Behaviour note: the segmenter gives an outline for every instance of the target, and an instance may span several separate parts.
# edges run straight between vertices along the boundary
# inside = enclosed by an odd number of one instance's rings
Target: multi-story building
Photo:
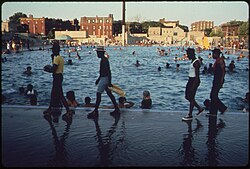
[[[70,30],[75,30],[76,25],[77,23],[76,21],[72,22],[68,20],[66,21],[62,21],[61,19],[57,19],[43,18],[45,17],[39,18],[34,18],[33,15],[29,15],[29,17],[27,18],[20,18],[20,22],[23,26],[24,24],[28,25],[29,33],[40,35],[48,35],[49,32],[53,29],[61,31]]]
[[[224,38],[225,37],[232,36],[232,37],[237,36],[238,36],[238,31],[240,24],[238,23],[223,23],[225,24],[221,24],[220,26],[222,30]]]
[[[1,31],[4,32],[10,32],[11,30],[10,24],[9,21],[2,21],[1,26]]]
[[[24,24],[28,25],[29,33],[38,34],[44,35],[46,34],[45,27],[45,19],[44,17],[40,18],[33,18],[33,15],[29,15],[29,17],[27,18],[20,18],[20,24],[22,25],[26,25]]]
[[[168,27],[172,26],[173,28],[178,26],[179,25],[179,21],[165,21],[165,18],[161,19],[158,21],[163,24],[163,25]]]
[[[162,35],[162,31],[161,27],[149,27],[148,31],[148,35],[151,36],[161,36]]]
[[[113,14],[109,14],[109,16],[107,17],[102,17],[98,16],[94,17],[85,17],[87,16],[81,17],[80,22],[80,31],[87,31],[88,35],[91,36],[99,38],[104,37],[108,37],[106,38],[112,39],[113,37]]]
[[[171,26],[166,26],[162,28],[160,27],[149,27],[148,32],[148,38],[151,40],[158,42],[163,42],[165,43],[172,44],[177,42],[181,42],[183,39],[187,37],[187,32],[186,32],[181,28],[178,26],[175,27]]]
[[[191,31],[204,31],[206,29],[212,29],[214,26],[214,22],[212,21],[197,21],[199,22],[195,22],[191,24]]]

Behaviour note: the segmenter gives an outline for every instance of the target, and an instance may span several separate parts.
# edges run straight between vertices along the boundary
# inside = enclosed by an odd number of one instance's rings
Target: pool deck
[[[195,115],[191,122],[184,122],[180,119],[187,114],[182,111],[167,111],[132,109],[122,109],[120,117],[113,117],[108,113],[113,109],[99,109],[99,116],[97,120],[91,120],[87,118],[87,114],[93,110],[93,108],[76,108],[72,120],[67,121],[61,118],[65,112],[65,108],[57,118],[45,119],[42,112],[47,108],[42,106],[14,106],[2,105],[2,165],[5,167],[15,167],[19,166],[28,167],[44,167],[53,166],[46,163],[48,157],[44,157],[39,161],[36,156],[42,156],[42,151],[34,148],[28,154],[22,146],[26,147],[28,145],[20,145],[15,141],[24,137],[31,146],[40,145],[47,141],[51,142],[51,134],[54,136],[56,130],[62,129],[67,132],[67,137],[63,138],[64,134],[60,137],[71,143],[69,148],[69,143],[63,148],[67,153],[67,158],[56,166],[71,167],[92,167],[96,166],[135,167],[185,167],[189,166],[200,167],[249,167],[249,113],[233,112],[226,112],[225,114],[214,117],[206,117],[206,111],[196,117]],[[48,145],[48,149],[46,153],[50,156],[57,153],[53,146]],[[25,129],[30,130],[30,133],[26,131],[23,134],[17,126],[21,126]],[[30,157],[27,156],[34,156],[35,160]],[[9,133],[16,133],[14,136]],[[17,158],[24,158],[21,161]],[[33,144],[29,143],[31,139]]]

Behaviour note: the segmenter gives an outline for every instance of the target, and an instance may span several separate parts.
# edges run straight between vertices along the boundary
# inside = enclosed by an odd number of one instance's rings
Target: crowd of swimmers
[[[33,85],[29,84],[26,90],[22,87],[19,88],[19,93],[30,99],[30,104],[33,105],[37,105],[37,94],[36,90],[33,89]],[[148,109],[152,108],[152,101],[150,97],[150,92],[148,91],[144,91],[143,94],[143,99],[142,99],[140,107],[144,109]],[[80,106],[82,106],[76,100],[74,91],[68,91],[66,95],[68,105],[73,107]],[[134,106],[134,102],[127,101],[125,97],[121,97],[118,99],[119,107],[131,108],[130,107]],[[203,74],[213,74],[213,64],[211,63],[210,62],[208,67],[205,65],[203,70],[202,71]],[[94,107],[95,103],[91,103],[91,99],[90,97],[86,97],[84,102],[83,107]],[[172,49],[168,49],[168,53],[164,51],[166,50],[157,48],[157,53],[158,51],[161,56],[165,55],[169,55]],[[231,72],[235,72],[235,63],[233,59],[230,64],[228,66],[228,71]],[[32,75],[32,70],[31,66],[28,66],[24,72],[22,73],[29,76]],[[183,57],[180,58],[176,56],[174,57],[174,61],[183,60],[188,60],[187,54],[183,54]],[[204,102],[204,105],[207,110],[209,107],[209,101],[207,98]],[[239,60],[245,57],[242,51],[237,59],[238,60]],[[138,61],[140,60],[136,60],[135,66],[137,67],[143,65]],[[76,55],[77,59],[82,59],[79,55],[78,51],[76,51]],[[68,64],[72,64],[72,60],[70,58],[70,51],[69,53],[69,57]],[[170,63],[166,62],[166,68],[171,68]],[[176,64],[176,70],[179,70],[180,66],[180,64]],[[200,61],[201,65],[203,65],[202,60],[204,60],[200,57],[198,57]],[[248,94],[244,100],[248,100],[249,102],[249,93],[246,94]],[[2,58],[2,62],[7,61],[7,58]],[[161,67],[159,66],[157,71],[161,71]],[[111,106],[101,106],[104,108],[108,108]],[[226,50],[225,54],[229,54],[231,52],[227,51]],[[211,58],[211,53],[209,53],[208,58]],[[135,55],[135,51],[133,51],[132,55]],[[184,51],[184,47],[180,50]],[[223,55],[222,57],[226,59]]]

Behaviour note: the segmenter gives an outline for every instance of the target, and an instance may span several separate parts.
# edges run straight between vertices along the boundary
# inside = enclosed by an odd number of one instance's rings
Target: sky
[[[126,22],[129,21],[158,21],[163,18],[169,21],[175,21],[179,20],[180,24],[190,27],[191,23],[204,20],[213,21],[215,26],[234,20],[247,21],[249,18],[249,5],[244,1],[130,1],[125,3],[126,10],[125,17]],[[108,17],[109,14],[113,14],[114,20],[122,20],[122,1],[103,1],[95,2],[91,1],[87,2],[82,1],[68,2],[64,1],[44,2],[29,2],[5,2],[1,5],[2,21],[8,20],[10,16],[13,16],[16,12],[21,12],[27,15],[33,15],[34,18],[48,17],[49,18],[58,18],[64,20],[72,20],[76,18],[80,21],[80,18],[86,16],[92,17],[96,16],[103,17]]]

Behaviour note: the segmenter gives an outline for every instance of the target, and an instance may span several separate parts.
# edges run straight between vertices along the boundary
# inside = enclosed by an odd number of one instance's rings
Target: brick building
[[[104,37],[108,37],[106,38],[112,39],[113,35],[113,14],[109,14],[109,16],[107,17],[101,17],[95,16],[97,17],[85,17],[87,16],[81,17],[80,22],[80,31],[87,31],[88,35],[91,36],[99,38]]]
[[[69,30],[74,30],[76,29],[74,24],[78,23],[74,20],[75,21],[68,21],[70,20],[64,21],[60,20],[62,19],[57,19],[43,18],[45,17],[39,18],[34,18],[33,15],[29,15],[29,17],[27,18],[20,18],[20,23],[23,25],[28,25],[29,31],[28,29],[29,33],[30,33],[38,35],[48,35],[48,34],[53,28],[56,30],[62,31]]]
[[[46,34],[45,27],[45,20],[44,16],[43,18],[33,18],[33,15],[29,15],[29,17],[27,18],[20,18],[20,24],[23,25],[28,25],[29,31],[29,33],[38,34],[44,35]]]
[[[223,34],[224,37],[233,36],[238,36],[238,31],[240,24],[238,23],[223,23],[225,24],[221,24],[220,26],[222,30]]]
[[[206,29],[212,29],[214,26],[214,22],[212,21],[197,21],[199,22],[195,22],[191,24],[191,31],[204,31]]]

